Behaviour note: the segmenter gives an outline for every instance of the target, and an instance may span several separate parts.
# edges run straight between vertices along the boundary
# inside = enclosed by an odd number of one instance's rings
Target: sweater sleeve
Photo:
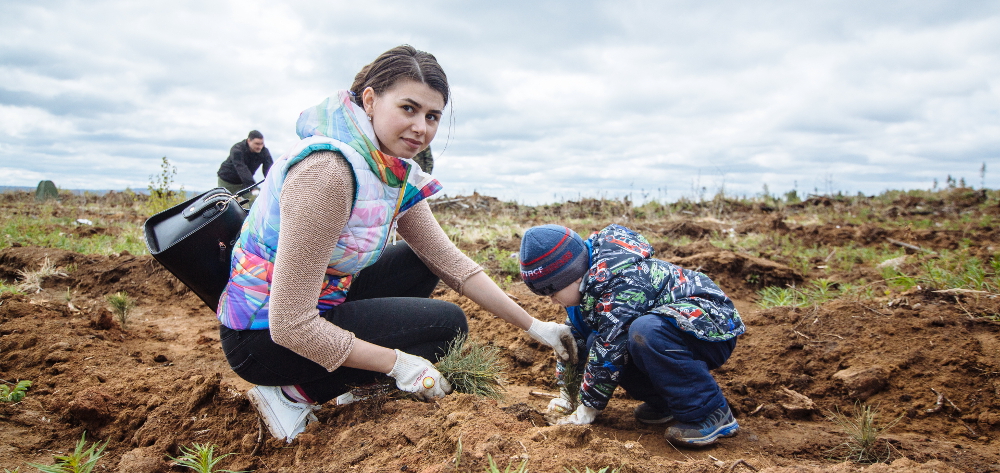
[[[450,287],[462,295],[462,288],[466,280],[483,269],[457,248],[444,232],[431,211],[427,201],[423,200],[411,208],[398,219],[398,232],[433,273]]]
[[[316,306],[327,267],[339,237],[349,217],[353,195],[353,180],[350,165],[338,154],[328,150],[312,154],[288,171],[279,199],[281,223],[272,279],[269,316],[271,337],[278,344],[333,371],[344,362],[354,345],[354,335],[322,318]]]

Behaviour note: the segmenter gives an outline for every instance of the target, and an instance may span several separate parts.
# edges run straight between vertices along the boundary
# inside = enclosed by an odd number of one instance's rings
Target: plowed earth
[[[631,415],[636,402],[619,390],[608,409],[591,426],[548,426],[541,415],[549,399],[531,392],[556,392],[552,353],[442,284],[433,296],[457,303],[467,312],[473,340],[500,347],[507,365],[508,395],[503,403],[456,394],[430,404],[399,398],[379,407],[365,402],[321,409],[318,420],[290,445],[262,436],[254,413],[243,393],[251,386],[233,375],[221,353],[216,319],[201,301],[149,256],[78,254],[50,248],[10,247],[0,251],[0,279],[14,285],[19,271],[35,269],[47,258],[67,274],[46,278],[38,294],[0,296],[0,380],[30,379],[35,383],[21,403],[0,403],[0,467],[28,469],[26,462],[52,464],[52,454],[70,451],[85,430],[88,440],[107,440],[107,450],[96,471],[140,473],[187,471],[166,459],[192,443],[215,444],[218,452],[233,453],[220,467],[261,472],[422,471],[426,472],[483,471],[489,454],[502,467],[528,459],[529,471],[548,472],[611,466],[622,472],[704,472],[737,471],[795,472],[977,472],[1000,471],[1000,325],[968,314],[971,306],[996,313],[997,299],[916,290],[864,301],[837,299],[816,307],[760,309],[754,302],[760,286],[799,283],[810,278],[779,262],[722,250],[701,239],[682,247],[664,243],[671,234],[703,238],[714,229],[692,218],[663,223],[632,222],[657,244],[658,257],[708,273],[734,298],[749,327],[728,363],[714,373],[742,426],[738,435],[704,450],[675,449],[663,440],[663,427],[638,424]],[[901,416],[899,423],[884,435],[883,448],[891,448],[895,462],[865,466],[847,462],[837,453],[847,436],[825,417],[832,411],[850,412],[858,401],[880,406],[885,422]],[[847,243],[874,244],[888,235],[878,224],[795,226],[754,214],[750,208],[737,232],[775,231],[832,249]],[[564,313],[517,282],[507,290],[524,308],[543,320],[562,321]],[[139,301],[125,331],[110,315],[104,296],[124,289]],[[924,231],[892,236],[931,249],[950,248],[958,240],[947,232]],[[998,239],[993,229],[980,229],[963,234],[988,255]],[[947,398],[939,408],[933,389]],[[454,464],[461,441],[461,460],[457,471]],[[516,240],[496,243],[516,249]]]

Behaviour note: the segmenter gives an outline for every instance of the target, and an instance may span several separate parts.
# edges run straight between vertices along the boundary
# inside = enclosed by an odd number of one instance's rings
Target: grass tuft
[[[84,432],[81,438],[77,443],[73,453],[66,455],[58,455],[54,456],[55,462],[53,465],[44,465],[28,463],[28,465],[44,473],[91,473],[102,456],[103,452],[107,445],[107,440],[103,443],[97,442],[93,443],[89,448],[84,449],[86,442],[85,440],[86,432]]]
[[[449,382],[455,391],[498,400],[503,400],[505,393],[506,380],[503,374],[503,363],[501,359],[499,348],[468,341],[467,336],[463,334],[452,340],[445,355],[437,362],[436,367]]]
[[[21,291],[30,294],[41,292],[42,289],[41,284],[45,278],[56,276],[66,276],[67,274],[57,269],[53,263],[46,257],[37,271],[31,271],[19,270],[18,274],[22,277],[22,281],[16,287]]]
[[[759,298],[757,304],[762,308],[767,309],[775,307],[782,307],[789,306],[796,307],[802,305],[801,297],[798,291],[793,288],[781,288],[774,286],[769,286],[758,291]]]
[[[830,453],[842,459],[859,463],[871,463],[888,462],[892,459],[893,451],[891,444],[881,439],[881,435],[896,425],[902,419],[902,415],[885,424],[880,425],[877,420],[880,413],[879,407],[859,403],[854,406],[852,413],[848,414],[843,413],[838,409],[828,414],[827,419],[838,425],[848,436],[848,440],[830,451]]]
[[[180,446],[180,450],[181,456],[176,458],[170,457],[174,465],[185,467],[199,473],[244,473],[230,470],[217,470],[213,468],[224,458],[234,454],[230,453],[224,454],[218,457],[214,456],[215,445],[203,444],[194,443],[191,447]]]

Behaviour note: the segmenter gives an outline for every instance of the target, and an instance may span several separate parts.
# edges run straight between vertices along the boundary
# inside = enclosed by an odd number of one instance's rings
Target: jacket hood
[[[652,257],[654,250],[650,243],[641,235],[621,225],[613,224],[593,234],[588,240],[592,250],[593,257],[586,286],[588,291],[602,292],[606,283],[626,268],[638,264],[644,260]]]

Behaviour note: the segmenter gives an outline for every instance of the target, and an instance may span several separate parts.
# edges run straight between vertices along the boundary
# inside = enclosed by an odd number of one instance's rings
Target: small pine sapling
[[[76,445],[74,452],[68,455],[58,455],[54,456],[55,464],[51,465],[44,465],[28,463],[28,465],[44,473],[91,473],[102,456],[103,452],[107,445],[107,440],[103,443],[97,442],[93,443],[90,447],[85,450],[86,441],[85,440],[86,433],[84,433]]]
[[[134,308],[136,303],[135,299],[129,296],[126,291],[121,291],[110,295],[106,296],[106,300],[110,305],[112,310],[119,322],[122,330],[126,330],[126,325],[131,312]]]
[[[21,380],[15,384],[13,388],[10,387],[5,384],[0,384],[0,402],[18,402],[23,400],[29,387],[32,385],[32,381],[28,380]]]
[[[455,391],[498,400],[503,400],[505,393],[506,380],[503,374],[503,365],[499,348],[468,341],[467,336],[463,334],[452,340],[445,355],[437,362],[436,367],[449,382]]]
[[[243,472],[235,472],[231,470],[217,470],[213,468],[224,458],[234,454],[230,453],[224,454],[218,457],[214,456],[215,445],[193,443],[192,447],[181,446],[180,451],[181,455],[176,458],[168,456],[174,465],[188,468],[198,473],[245,473]]]

